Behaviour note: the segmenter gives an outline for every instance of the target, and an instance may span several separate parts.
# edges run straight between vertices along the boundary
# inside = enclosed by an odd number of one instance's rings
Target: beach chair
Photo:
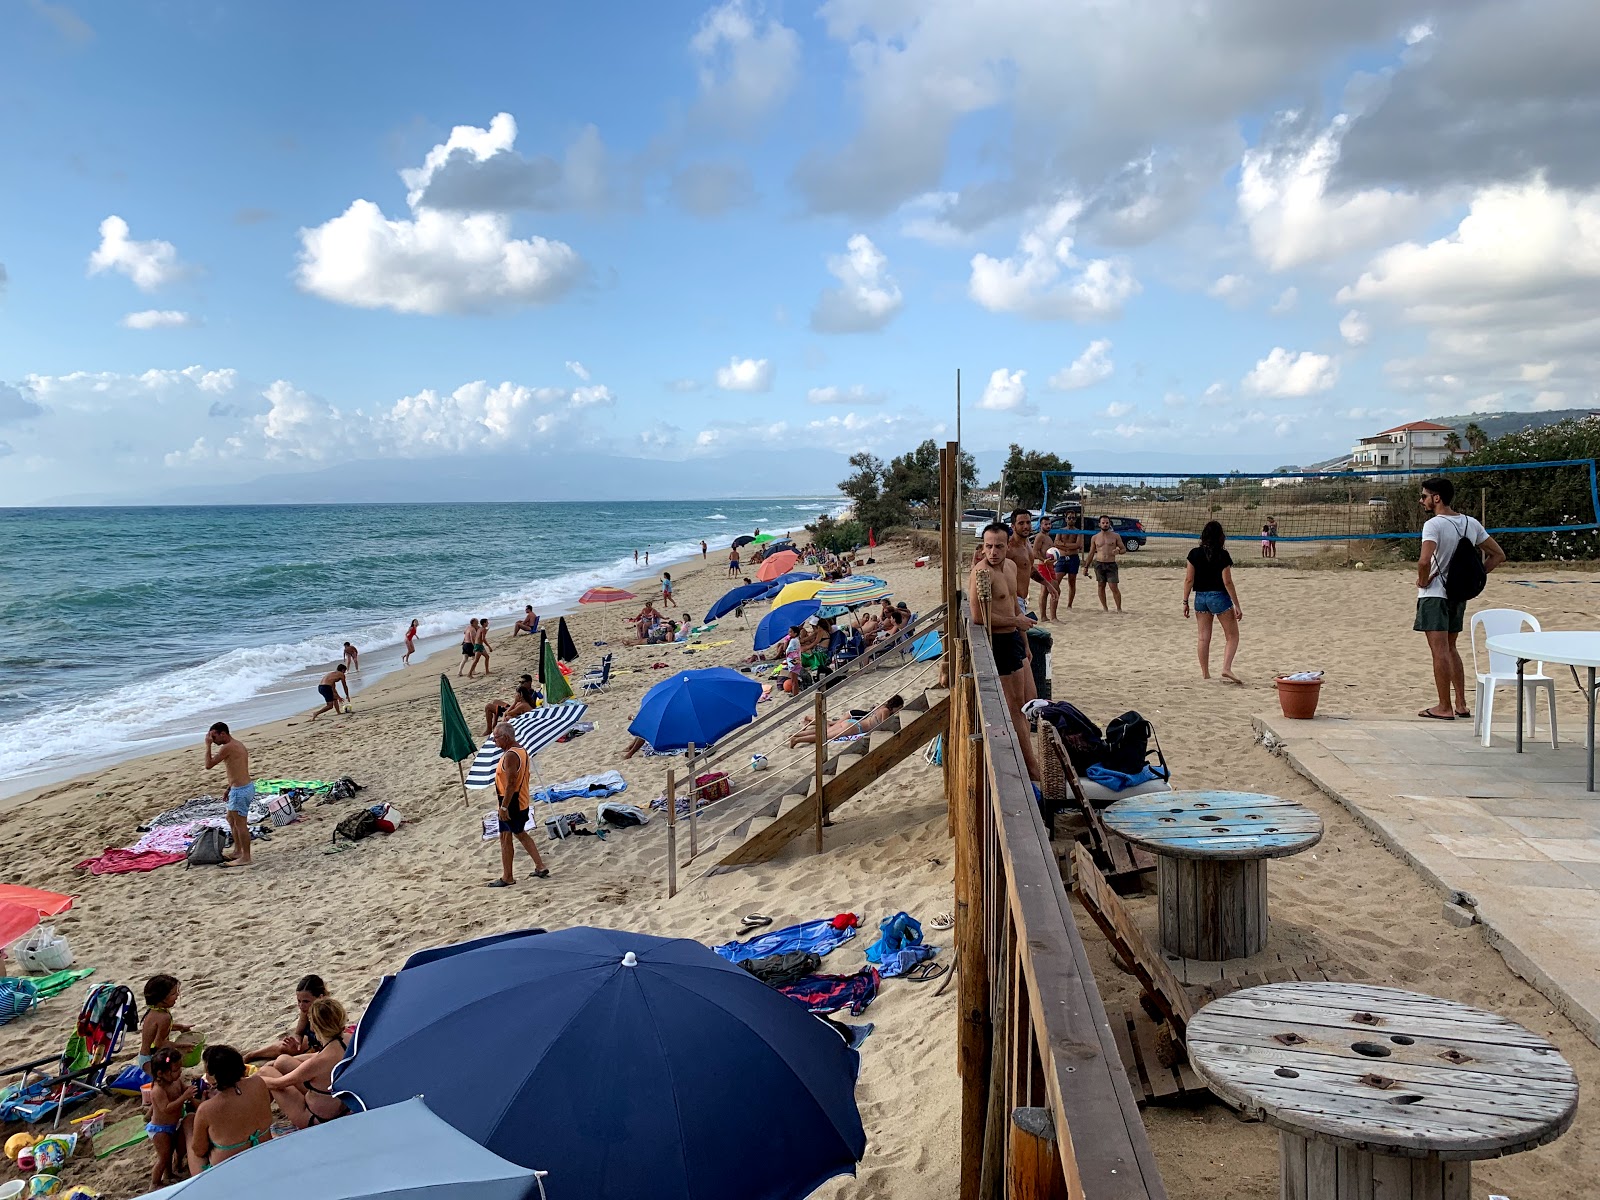
[[[608,653],[603,656],[599,667],[590,669],[580,681],[581,689],[588,692],[602,692],[607,689],[611,680],[613,658],[612,654]]]
[[[1480,627],[1485,638],[1525,631],[1542,632],[1541,624],[1533,615],[1519,610],[1502,608],[1482,610],[1473,614],[1470,621],[1470,640],[1476,686],[1476,700],[1474,706],[1474,733],[1480,735],[1484,746],[1491,746],[1493,709],[1495,693],[1501,686],[1516,690],[1518,680],[1515,657],[1486,650],[1487,670],[1480,670],[1477,645]],[[1525,716],[1528,735],[1536,734],[1537,694],[1542,690],[1546,693],[1552,747],[1557,747],[1557,725],[1554,680],[1546,674],[1541,663],[1531,670],[1525,670],[1522,681],[1526,699]]]
[[[66,1109],[91,1099],[106,1099],[110,1092],[105,1077],[125,1033],[138,1030],[139,1018],[132,992],[125,986],[105,984],[92,988],[80,1012],[77,1027],[60,1053],[17,1065],[0,1068],[0,1080],[18,1075],[19,1079],[0,1090],[0,1121],[37,1122],[49,1117],[55,1127]]]

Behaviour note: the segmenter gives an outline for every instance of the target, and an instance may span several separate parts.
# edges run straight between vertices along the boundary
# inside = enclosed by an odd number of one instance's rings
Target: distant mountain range
[[[1598,410],[1586,408],[1529,412],[1511,412],[1442,416],[1429,418],[1437,423],[1451,426],[1463,434],[1468,424],[1476,424],[1491,440],[1507,434],[1530,428],[1539,428],[1566,420],[1586,418]]]

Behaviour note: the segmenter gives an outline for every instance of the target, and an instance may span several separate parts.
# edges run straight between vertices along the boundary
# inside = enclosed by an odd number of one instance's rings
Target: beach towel
[[[1149,782],[1166,779],[1167,775],[1154,764],[1148,764],[1139,772],[1130,774],[1099,764],[1092,764],[1083,773],[1083,778],[1101,785],[1113,791],[1118,792]]]
[[[537,790],[532,796],[533,800],[548,803],[578,798],[601,798],[626,791],[627,784],[619,772],[612,770],[600,773],[582,776]]]
[[[879,926],[880,938],[865,949],[867,961],[881,966],[880,974],[887,978],[897,977],[936,953],[935,949],[924,945],[920,923],[903,910],[882,921]]]
[[[770,986],[777,988],[797,982],[820,970],[821,958],[817,954],[805,951],[797,951],[746,960],[737,965]]]
[[[795,951],[809,951],[823,957],[857,935],[855,925],[838,928],[838,917],[820,919],[773,931],[743,942],[735,941],[713,947],[715,952],[731,963],[739,964],[747,960]]]
[[[101,855],[83,860],[74,865],[76,870],[88,870],[93,875],[119,874],[150,871],[185,860],[187,852],[137,851],[126,848],[107,848]]]
[[[870,965],[851,975],[814,975],[776,988],[803,1005],[813,1014],[827,1014],[848,1006],[852,1015],[860,1016],[878,994],[880,983],[880,971]]]
[[[27,982],[31,984],[40,1000],[47,999],[64,991],[76,982],[94,973],[95,968],[71,968],[40,976],[29,977]]]

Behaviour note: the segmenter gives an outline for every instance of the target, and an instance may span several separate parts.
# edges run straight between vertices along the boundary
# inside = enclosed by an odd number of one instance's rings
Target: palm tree
[[[1453,454],[1460,454],[1462,450],[1462,440],[1460,434],[1453,430],[1449,432],[1444,440],[1445,448]]]
[[[1465,430],[1465,437],[1470,450],[1475,453],[1481,450],[1488,445],[1490,439],[1477,423],[1470,423]]]

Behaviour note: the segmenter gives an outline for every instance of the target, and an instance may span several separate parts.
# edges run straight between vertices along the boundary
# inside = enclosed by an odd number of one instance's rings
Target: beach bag
[[[697,776],[695,780],[697,798],[703,803],[707,803],[723,799],[731,794],[731,788],[726,773],[715,772]]]
[[[1129,776],[1140,775],[1146,768],[1152,741],[1156,742],[1154,750],[1158,760],[1157,777],[1164,779],[1168,778],[1168,771],[1151,723],[1136,711],[1130,710],[1113,719],[1105,730],[1105,752],[1098,764]]]
[[[360,840],[370,836],[378,830],[378,817],[369,809],[363,808],[346,816],[337,823],[331,840],[336,843],[340,837],[353,841]]]
[[[299,814],[292,800],[282,794],[268,799],[266,807],[274,827],[282,827],[294,822],[299,818]]]
[[[212,826],[203,826],[198,829],[186,855],[186,868],[198,865],[220,865],[224,860],[224,851],[228,843],[229,835],[225,830]]]
[[[1105,739],[1099,727],[1072,704],[1064,701],[1051,701],[1037,710],[1038,717],[1051,723],[1056,729],[1075,771],[1081,775],[1090,765],[1103,761],[1107,751]]]
[[[1445,568],[1443,584],[1446,599],[1452,603],[1462,603],[1474,599],[1482,593],[1486,586],[1487,576],[1480,551],[1470,540],[1470,518],[1464,518],[1460,536]]]
[[[72,965],[74,957],[66,938],[57,934],[52,926],[38,926],[12,948],[18,963],[31,973],[44,974],[66,969]]]
[[[400,811],[391,805],[386,804],[381,807],[381,812],[375,813],[377,831],[385,833],[393,833],[403,822],[404,818]]]
[[[597,808],[597,820],[604,824],[619,828],[627,828],[641,826],[649,821],[649,816],[636,806],[614,802],[606,801],[600,803]]]

